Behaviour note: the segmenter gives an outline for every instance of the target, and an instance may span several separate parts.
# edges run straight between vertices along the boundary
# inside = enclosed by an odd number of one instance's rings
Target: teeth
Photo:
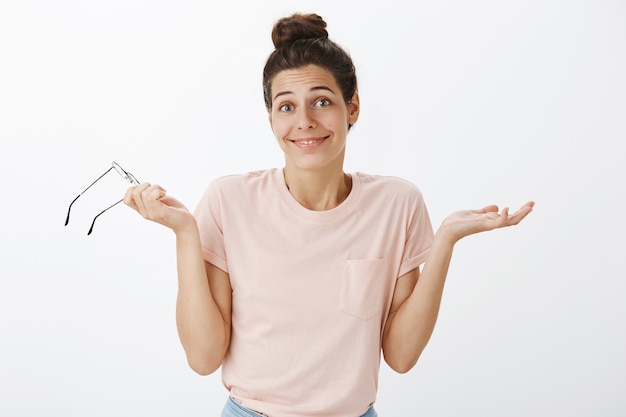
[[[317,142],[317,140],[307,140],[305,141],[299,141],[299,143],[305,145],[309,145]]]

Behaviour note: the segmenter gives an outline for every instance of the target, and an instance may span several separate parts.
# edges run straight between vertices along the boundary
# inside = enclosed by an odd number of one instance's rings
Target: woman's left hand
[[[519,210],[512,214],[509,214],[509,209],[504,207],[500,213],[497,205],[490,205],[478,210],[464,210],[453,213],[444,220],[440,228],[438,233],[444,232],[454,243],[466,236],[473,234],[500,228],[516,225],[522,221],[532,210],[535,203],[531,201],[522,206]]]

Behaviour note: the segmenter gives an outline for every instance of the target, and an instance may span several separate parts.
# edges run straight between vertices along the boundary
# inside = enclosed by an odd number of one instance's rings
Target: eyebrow
[[[335,94],[335,93],[330,87],[322,85],[318,86],[315,86],[310,89],[310,91],[324,90],[332,93]],[[283,91],[278,93],[274,96],[273,101],[274,101],[279,97],[283,95],[293,94],[293,92],[291,91]]]

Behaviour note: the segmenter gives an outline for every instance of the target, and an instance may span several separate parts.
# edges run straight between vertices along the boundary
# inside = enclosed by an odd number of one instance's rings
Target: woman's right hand
[[[152,185],[149,183],[143,183],[136,186],[130,187],[127,191],[123,199],[124,203],[138,212],[144,218],[163,225],[178,233],[190,227],[195,226],[195,219],[189,211],[181,202],[174,198],[167,195],[165,189],[158,185]]]

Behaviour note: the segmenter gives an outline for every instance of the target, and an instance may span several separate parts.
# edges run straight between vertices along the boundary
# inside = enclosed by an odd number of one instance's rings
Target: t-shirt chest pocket
[[[380,259],[368,260],[347,260],[344,265],[341,278],[340,299],[340,307],[341,311],[364,320],[368,320],[378,315],[381,311],[385,302],[386,263],[385,259]]]

